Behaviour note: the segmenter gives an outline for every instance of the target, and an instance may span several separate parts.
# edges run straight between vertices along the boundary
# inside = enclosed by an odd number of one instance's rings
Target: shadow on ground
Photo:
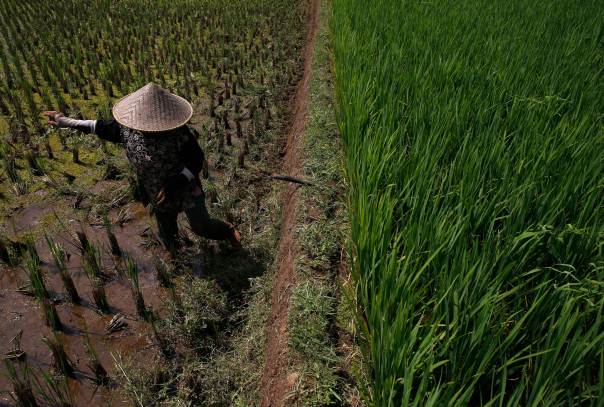
[[[185,262],[195,277],[209,280],[215,282],[226,295],[230,303],[239,303],[243,298],[251,285],[251,279],[261,276],[267,271],[268,264],[266,260],[269,256],[268,251],[257,247],[235,251],[222,245],[208,245],[201,250],[187,254]]]

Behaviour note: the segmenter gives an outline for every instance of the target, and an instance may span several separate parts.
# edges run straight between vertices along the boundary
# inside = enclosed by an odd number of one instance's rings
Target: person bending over
[[[212,240],[227,240],[236,250],[241,247],[240,234],[232,224],[211,218],[206,208],[204,194],[199,176],[204,160],[204,155],[194,135],[187,124],[192,116],[193,109],[190,103],[153,83],[149,84],[119,100],[112,109],[113,118],[108,120],[78,120],[70,118],[59,112],[49,111],[42,113],[48,117],[49,124],[61,128],[72,128],[88,134],[95,134],[102,139],[123,145],[128,159],[135,171],[144,205],[151,205],[151,210],[157,221],[160,239],[173,256],[178,248],[178,234],[177,215],[184,210],[192,230],[198,235]]]

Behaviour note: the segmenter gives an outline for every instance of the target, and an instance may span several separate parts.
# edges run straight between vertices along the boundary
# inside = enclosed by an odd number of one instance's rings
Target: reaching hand
[[[190,181],[184,174],[180,174],[168,178],[164,184],[164,187],[160,191],[155,198],[157,205],[160,205],[167,200],[172,201],[180,195],[184,193],[186,188]]]
[[[64,117],[64,114],[59,112],[53,111],[45,111],[41,113],[43,114],[41,115],[47,116],[49,125],[57,127],[60,127],[59,120],[62,117]]]

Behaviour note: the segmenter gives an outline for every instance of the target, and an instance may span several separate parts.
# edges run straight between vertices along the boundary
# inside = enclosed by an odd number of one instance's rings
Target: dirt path
[[[278,256],[278,267],[274,282],[271,303],[271,313],[268,321],[267,334],[266,362],[261,383],[261,406],[266,407],[276,407],[284,405],[284,399],[293,384],[288,382],[286,375],[287,367],[287,350],[288,342],[287,325],[289,305],[292,289],[296,285],[297,278],[294,268],[294,263],[296,252],[294,237],[298,196],[297,191],[298,185],[290,183],[284,192],[283,199],[283,215]],[[291,102],[293,119],[288,134],[283,167],[284,173],[294,176],[301,176],[301,154],[303,138],[307,121],[309,90],[313,53],[320,11],[320,0],[310,0],[309,26],[305,47],[303,51],[304,59],[304,71],[296,92]]]

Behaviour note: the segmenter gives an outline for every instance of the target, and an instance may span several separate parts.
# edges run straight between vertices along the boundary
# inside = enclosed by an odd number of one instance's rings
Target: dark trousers
[[[195,197],[194,207],[184,211],[193,232],[199,236],[214,240],[226,240],[232,233],[232,226],[222,221],[211,218],[205,205],[205,199],[203,194]],[[160,237],[166,248],[171,251],[176,248],[178,232],[178,227],[177,222],[178,212],[155,212]]]

